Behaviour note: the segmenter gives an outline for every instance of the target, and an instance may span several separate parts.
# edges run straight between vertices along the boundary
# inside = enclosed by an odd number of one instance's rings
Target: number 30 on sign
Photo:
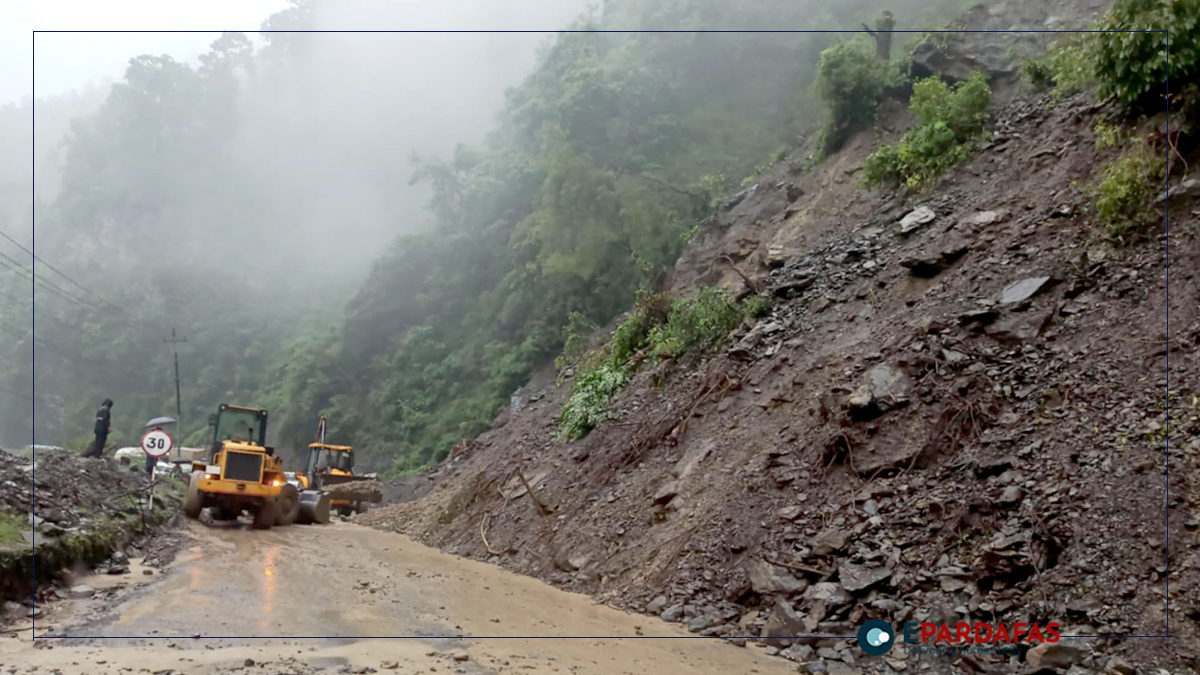
[[[173,449],[173,441],[169,434],[159,429],[155,429],[146,433],[142,438],[141,447],[146,454],[153,457],[161,457],[166,455]]]

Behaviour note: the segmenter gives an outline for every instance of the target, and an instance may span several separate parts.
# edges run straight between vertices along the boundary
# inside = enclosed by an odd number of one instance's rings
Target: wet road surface
[[[70,637],[30,640],[30,630],[0,638],[0,671],[82,673],[249,673],[497,673],[597,675],[658,673],[675,674],[794,673],[794,664],[767,656],[756,647],[738,648],[721,640],[692,637],[681,626],[595,604],[592,600],[480,562],[450,556],[396,535],[337,521],[329,526],[297,526],[264,531],[188,523],[193,540],[169,568],[145,577],[137,567],[111,591],[112,576],[82,581],[113,597],[56,603],[37,625],[37,634]]]

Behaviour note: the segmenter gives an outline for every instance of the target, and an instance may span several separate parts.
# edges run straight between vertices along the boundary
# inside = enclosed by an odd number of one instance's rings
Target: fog
[[[536,26],[542,32],[314,33],[303,35],[304,54],[266,77],[243,77],[230,151],[246,192],[253,192],[254,209],[214,213],[210,201],[227,197],[206,192],[201,184],[187,190],[188,206],[169,213],[169,222],[141,224],[137,236],[175,239],[171,246],[192,261],[211,253],[211,238],[226,236],[247,256],[234,262],[255,265],[255,280],[272,287],[282,273],[305,292],[315,286],[349,288],[361,279],[372,258],[397,234],[426,227],[424,187],[409,185],[414,156],[447,155],[457,143],[476,143],[492,125],[507,89],[532,70],[538,46],[585,9],[582,0],[537,0],[502,7],[486,0],[460,0],[446,3],[354,1],[318,5],[309,23],[318,30],[520,30]],[[131,264],[127,242],[113,240],[112,227],[89,228],[90,235],[107,241],[77,240],[80,223],[50,217],[39,220],[38,239],[45,252],[73,261],[111,243],[108,257],[119,267]],[[61,139],[39,132],[38,158],[56,156]],[[54,196],[59,177],[52,171],[38,174],[43,201]],[[59,130],[62,105],[37,112],[38,123]],[[87,52],[75,53],[82,72],[89,72]],[[199,67],[190,54],[173,54],[174,59]],[[45,47],[71,44],[55,34]],[[293,274],[298,264],[309,265],[301,278]],[[263,38],[252,35],[259,49]]]
[[[332,317],[396,235],[429,227],[425,186],[410,186],[414,156],[448,155],[457,143],[474,143],[492,128],[506,91],[531,72],[539,46],[586,8],[583,0],[535,0],[502,5],[486,0],[438,2],[351,0],[319,3],[307,25],[319,30],[440,30],[444,33],[310,33],[301,35],[303,53],[286,55],[272,68],[261,55],[255,73],[240,72],[230,132],[218,145],[191,130],[206,113],[182,98],[177,110],[158,104],[157,118],[138,121],[146,106],[135,98],[110,96],[105,76],[148,101],[180,93],[183,81],[126,83],[125,71],[110,73],[114,45],[127,45],[124,63],[141,55],[136,45],[149,45],[199,73],[203,68],[195,35],[45,35],[39,42],[39,73],[47,74],[36,103],[36,241],[39,258],[81,284],[86,293],[39,264],[39,274],[83,298],[83,307],[39,285],[35,297],[39,312],[56,320],[38,320],[37,394],[30,389],[29,343],[0,335],[0,387],[5,388],[0,440],[6,447],[27,444],[30,412],[14,405],[23,396],[73,408],[39,413],[39,433],[79,416],[85,404],[69,391],[82,368],[108,391],[120,390],[113,377],[142,367],[103,365],[131,347],[104,347],[117,339],[88,324],[134,316],[141,320],[113,330],[137,330],[147,345],[157,342],[164,325],[211,325],[240,302],[258,303],[280,315],[282,305],[322,305]],[[33,240],[30,162],[30,99],[0,106],[0,195],[0,229],[27,248]],[[31,330],[33,316],[26,304],[0,297],[0,323],[8,332]],[[18,268],[0,268],[0,291],[27,299],[31,283]],[[194,291],[212,304],[172,300],[164,286],[195,286],[195,279],[205,284]],[[29,255],[7,240],[0,240],[0,252],[31,268]],[[170,391],[165,368],[139,387]],[[247,32],[259,54],[272,40]],[[246,327],[253,345],[279,338],[267,338]],[[230,27],[253,30],[264,17]],[[258,296],[238,299],[239,284]],[[174,147],[153,140],[166,132]],[[14,92],[16,79],[9,77],[4,91]],[[110,25],[121,11],[110,6]],[[43,340],[62,348],[51,353]],[[461,32],[530,30],[538,32]]]

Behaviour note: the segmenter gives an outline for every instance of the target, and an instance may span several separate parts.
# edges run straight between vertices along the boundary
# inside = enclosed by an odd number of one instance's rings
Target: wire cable
[[[24,252],[29,254],[36,261],[44,265],[49,269],[62,277],[76,287],[92,296],[98,300],[103,304],[124,314],[131,319],[136,319],[130,312],[110,302],[95,292],[76,281],[41,258],[35,255],[31,250],[26,248],[9,235],[0,230],[0,236],[12,243]]]

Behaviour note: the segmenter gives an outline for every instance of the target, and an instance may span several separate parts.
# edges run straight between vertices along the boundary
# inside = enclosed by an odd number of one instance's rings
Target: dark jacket
[[[95,435],[107,435],[110,427],[110,409],[113,404],[112,399],[105,399],[101,406],[97,412],[94,430]]]

